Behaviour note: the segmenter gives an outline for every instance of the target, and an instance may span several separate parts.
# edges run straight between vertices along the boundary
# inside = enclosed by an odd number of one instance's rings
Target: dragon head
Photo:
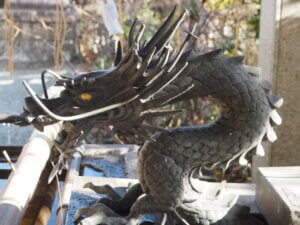
[[[187,59],[192,51],[184,51],[186,45],[193,35],[193,30],[188,34],[185,40],[175,55],[171,50],[170,43],[175,32],[182,22],[187,12],[184,12],[172,23],[176,8],[175,7],[166,20],[148,42],[141,43],[141,39],[146,25],[141,25],[136,33],[137,20],[134,22],[129,33],[128,48],[127,52],[123,55],[120,41],[118,44],[117,52],[113,67],[106,70],[93,71],[81,74],[75,77],[68,77],[62,76],[50,71],[43,71],[42,78],[48,73],[52,74],[56,79],[55,85],[64,87],[58,98],[49,98],[43,81],[45,97],[39,97],[25,81],[22,81],[30,96],[25,99],[26,108],[23,114],[30,123],[40,130],[45,126],[60,121],[74,121],[89,118],[93,123],[100,122],[125,130],[130,133],[138,132],[139,127],[147,128],[155,130],[156,128],[146,124],[144,120],[151,117],[172,113],[175,111],[156,112],[150,110],[166,104],[171,100],[189,90],[192,86],[186,86],[166,95],[158,96],[157,93],[165,87],[177,77],[187,66]]]

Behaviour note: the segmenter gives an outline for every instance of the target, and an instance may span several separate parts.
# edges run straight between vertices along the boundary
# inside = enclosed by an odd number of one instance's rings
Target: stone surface
[[[20,0],[11,1],[11,14],[13,15],[15,24],[18,28],[20,32],[16,36],[14,40],[13,53],[13,60],[15,68],[21,69],[25,69],[29,67],[32,69],[54,65],[54,48],[55,34],[54,36],[56,17],[56,1],[27,0],[18,1]],[[65,60],[69,61],[78,55],[76,39],[77,41],[76,26],[76,22],[78,18],[76,11],[69,8],[69,10],[65,10],[65,15],[67,22],[67,29],[63,49],[63,56]],[[7,68],[8,58],[6,48],[4,18],[4,10],[0,10],[0,64],[1,68]]]
[[[279,111],[283,119],[283,125],[277,128],[277,132],[279,140],[273,144],[270,159],[270,166],[293,166],[300,165],[300,153],[299,149],[300,135],[299,129],[300,125],[300,65],[300,44],[299,40],[300,34],[300,1],[284,1],[282,12],[282,16],[279,29],[280,35],[278,42],[278,55],[276,73],[275,92],[282,96],[285,102],[283,107]]]
[[[257,179],[256,192],[256,202],[260,211],[261,211],[266,219],[270,225],[300,225],[300,167],[270,167],[268,168],[259,168],[258,171],[259,171]]]
[[[125,163],[125,167],[126,177],[129,178],[138,178],[136,169],[137,163],[137,150],[134,151],[128,152],[124,157]]]
[[[95,170],[103,174],[99,176],[110,177],[117,177],[121,178],[123,177],[136,179],[137,177],[136,167],[137,163],[137,153],[139,146],[135,145],[126,145],[112,144],[108,145],[102,144],[104,145],[98,145],[88,144],[84,153],[83,158],[82,165],[88,167],[87,164]],[[91,174],[85,172],[88,170],[84,170],[84,175],[86,176],[90,176],[94,173],[90,170]],[[96,177],[98,175],[95,173]]]
[[[113,187],[121,194],[123,194],[126,188],[128,187],[129,183],[135,184],[138,181],[135,179],[113,178],[108,178],[104,177],[100,178],[98,177],[94,177],[78,176],[74,181],[73,189],[71,197],[71,203],[69,211],[69,215],[67,223],[67,225],[70,225],[74,224],[74,216],[76,212],[79,208],[89,207],[95,203],[101,196],[103,197],[106,195],[100,195],[96,193],[92,190],[91,189],[83,188],[84,185],[89,182],[92,182],[97,185],[102,185],[109,184]]]
[[[67,225],[72,225],[74,221],[73,217],[77,209],[89,206],[96,202],[97,199],[105,195],[98,195],[93,191],[82,187],[88,182],[92,182],[97,185],[102,185],[109,184],[117,190],[121,195],[125,191],[128,186],[139,181],[136,179],[112,178],[100,177],[102,178],[90,177],[77,177],[74,181],[73,190],[71,199],[71,203]],[[239,194],[239,197],[237,201],[238,204],[250,206],[252,213],[258,213],[258,210],[255,204],[255,184],[237,184],[231,183],[223,184],[212,184],[212,188],[224,188],[225,193],[228,194],[232,193],[235,194]]]
[[[278,140],[273,144],[269,146],[265,159],[261,160],[258,166],[293,166],[300,165],[300,153],[299,148],[300,134],[299,130],[300,124],[300,90],[299,86],[300,74],[300,44],[299,40],[300,34],[300,2],[292,0],[263,0],[261,6],[260,33],[259,65],[262,69],[262,79],[266,79],[272,81],[273,85],[273,92],[284,98],[284,105],[278,110],[283,119],[283,124],[276,129]]]

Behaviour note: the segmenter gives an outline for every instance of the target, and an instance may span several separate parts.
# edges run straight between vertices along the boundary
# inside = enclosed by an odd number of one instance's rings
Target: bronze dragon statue
[[[45,88],[45,98],[38,97],[26,82],[23,83],[31,96],[26,98],[26,109],[22,115],[2,118],[2,122],[10,122],[20,125],[32,125],[41,130],[47,125],[64,120],[64,127],[57,145],[62,154],[53,174],[61,169],[67,156],[66,149],[75,149],[96,122],[112,126],[118,135],[136,134],[147,139],[139,150],[137,167],[140,183],[133,185],[121,199],[102,198],[92,211],[96,214],[89,218],[81,220],[80,224],[106,224],[117,225],[126,224],[131,225],[138,224],[143,215],[149,213],[160,213],[164,216],[161,224],[164,224],[167,217],[174,218],[179,224],[230,225],[264,224],[251,216],[247,208],[234,203],[234,198],[223,195],[221,191],[217,191],[213,199],[208,197],[206,188],[208,183],[200,180],[200,189],[194,186],[193,179],[201,180],[201,169],[218,166],[227,168],[232,160],[240,157],[240,163],[245,163],[245,155],[252,150],[261,155],[264,153],[262,142],[265,138],[272,142],[277,138],[272,126],[281,124],[281,119],[276,111],[283,103],[283,99],[271,94],[271,83],[259,80],[259,69],[244,65],[242,57],[225,57],[220,49],[200,55],[196,54],[192,49],[185,50],[187,43],[194,36],[193,31],[187,32],[187,36],[176,54],[172,51],[171,44],[172,37],[182,22],[187,12],[183,13],[173,22],[176,6],[166,20],[150,40],[142,43],[141,41],[145,26],[141,25],[136,34],[136,21],[131,27],[127,52],[124,56],[119,43],[114,67],[106,70],[88,72],[74,77],[66,77],[50,72],[57,79],[56,85],[65,87],[58,98],[49,99]],[[167,115],[179,111],[153,111],[153,109],[187,99],[205,96],[210,96],[218,100],[222,108],[222,113],[217,120],[209,124],[201,126],[181,127],[164,130],[147,123],[148,118]],[[145,130],[155,133],[149,139]],[[128,211],[128,215],[122,217],[118,215]]]

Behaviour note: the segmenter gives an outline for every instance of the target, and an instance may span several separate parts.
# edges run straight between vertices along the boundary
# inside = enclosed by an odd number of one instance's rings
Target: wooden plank
[[[99,144],[95,145],[91,144],[87,144],[86,146],[85,144],[85,150],[83,156],[83,158],[92,158],[103,157],[109,155],[114,155],[118,156],[127,154],[128,152],[135,151],[140,147],[136,145],[131,145],[127,144],[123,145],[119,144]]]

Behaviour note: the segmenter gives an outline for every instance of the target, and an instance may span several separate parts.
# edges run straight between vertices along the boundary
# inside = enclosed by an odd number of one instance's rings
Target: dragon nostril
[[[86,80],[88,81],[87,82],[91,88],[95,83],[95,78],[90,78]]]
[[[85,76],[84,78],[82,78],[80,83],[81,87],[86,88],[91,88],[93,87],[95,83],[95,79],[93,78],[88,78],[88,80]]]

